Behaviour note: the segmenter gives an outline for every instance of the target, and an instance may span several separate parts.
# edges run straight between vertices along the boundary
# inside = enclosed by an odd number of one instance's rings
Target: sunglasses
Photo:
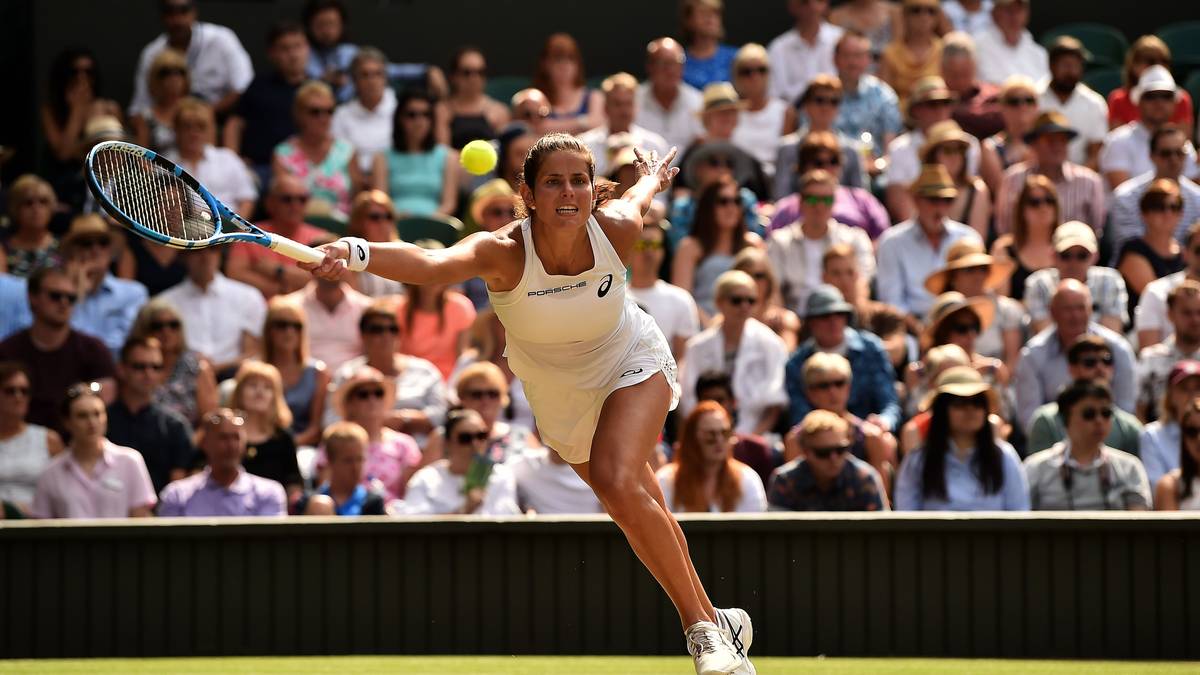
[[[655,251],[662,250],[664,246],[662,241],[654,240],[640,239],[634,242],[634,247],[635,251],[643,252],[646,251]]]
[[[1114,359],[1112,355],[1107,355],[1103,356],[1089,356],[1080,358],[1076,363],[1086,368],[1092,368],[1102,364],[1111,367],[1114,363]]]
[[[1013,96],[1015,97],[1007,97],[1003,99],[1003,104],[1010,107],[1025,106],[1033,106],[1037,104],[1037,99],[1031,96],[1019,97]]]
[[[1183,208],[1182,202],[1174,202],[1170,203],[1166,203],[1148,204],[1142,209],[1147,212],[1182,212]]]
[[[706,160],[706,165],[710,167],[732,169],[734,165],[732,159],[724,157],[711,157]]]
[[[139,372],[152,371],[156,372],[161,371],[164,367],[163,363],[159,362],[131,362],[125,365],[128,368]]]
[[[808,452],[817,458],[822,459],[829,459],[833,454],[844,455],[850,452],[852,446],[849,443],[835,446],[807,448]]]
[[[731,296],[726,299],[727,301],[734,306],[753,306],[758,302],[757,298],[750,296]]]
[[[464,445],[476,442],[486,442],[489,438],[489,433],[485,431],[475,432],[476,433],[466,432],[460,432],[455,435],[455,439],[458,444]]]
[[[843,378],[841,379],[829,380],[822,382],[814,383],[807,385],[807,389],[811,391],[823,391],[831,389],[840,389],[846,387],[849,383],[847,379]]]
[[[380,335],[388,333],[393,334],[399,334],[400,330],[398,324],[371,324],[363,327],[362,332],[368,335]]]
[[[953,408],[987,408],[989,403],[988,399],[983,395],[970,397],[952,397],[949,402],[949,406]]]
[[[22,387],[14,385],[0,388],[0,392],[7,396],[12,396],[29,397],[31,393],[30,387]]]
[[[153,332],[158,332],[167,329],[177,331],[181,329],[181,321],[177,320],[168,320],[166,321],[153,321],[149,323],[149,329]]]
[[[73,305],[77,302],[79,298],[78,294],[59,291],[49,290],[45,292],[45,296],[52,301],[58,303],[65,301],[69,304]]]
[[[165,79],[171,76],[186,76],[187,72],[185,68],[171,67],[159,69],[156,75],[159,79]]]
[[[740,205],[740,200],[735,197],[717,197],[714,203],[717,206],[723,206]]]
[[[941,205],[949,205],[954,202],[955,198],[951,197],[925,196],[922,196],[921,199],[933,203]]]
[[[833,206],[835,198],[833,195],[803,195],[803,204],[810,206],[817,206],[819,205],[829,207]]]
[[[841,162],[840,156],[835,155],[831,157],[817,158],[808,162],[808,167],[813,169],[834,168],[840,166]]]
[[[272,329],[281,330],[291,329],[297,331],[302,331],[304,327],[303,323],[294,321],[280,320],[273,320],[270,324]]]
[[[768,67],[764,65],[764,66],[738,68],[736,74],[741,77],[747,77],[753,75],[766,75],[769,71]]]
[[[765,281],[769,279],[769,275],[765,272],[760,271],[749,274],[756,281]]]
[[[1181,148],[1179,149],[1162,149],[1155,152],[1156,156],[1162,159],[1181,159],[1186,157],[1187,153]]]
[[[1062,260],[1067,261],[1082,262],[1090,259],[1092,254],[1087,251],[1076,251],[1074,252],[1068,251],[1058,252],[1057,255]]]
[[[981,332],[981,328],[980,324],[972,322],[965,322],[963,323],[957,323],[950,326],[949,329],[952,334],[958,335],[977,334]]]
[[[904,9],[905,13],[911,16],[917,16],[923,14],[931,16],[937,16],[939,12],[938,8],[923,6],[911,6]]]
[[[313,117],[330,116],[334,113],[334,107],[310,107],[305,110],[306,114]]]
[[[72,247],[82,249],[105,248],[111,246],[111,239],[105,236],[103,237],[83,237],[78,239],[73,242]]]
[[[371,212],[365,215],[365,219],[374,222],[383,222],[391,219],[391,215],[386,212]]]
[[[1114,412],[1111,407],[1103,407],[1101,408],[1086,408],[1080,411],[1081,418],[1085,421],[1094,421],[1098,415],[1106,419],[1112,419]]]
[[[462,396],[465,399],[478,401],[486,399],[495,400],[499,400],[501,397],[501,392],[497,389],[483,389],[479,390],[473,390],[464,392]]]
[[[1154,92],[1147,92],[1141,95],[1141,100],[1148,101],[1174,101],[1176,96],[1174,92],[1162,91],[1156,91]]]
[[[470,68],[460,68],[456,71],[458,75],[466,77],[484,77],[486,74],[486,68],[480,68],[476,69]]]
[[[51,204],[51,200],[47,197],[37,197],[28,199],[22,202],[22,206],[39,205],[44,206],[48,206]]]
[[[287,194],[278,194],[277,199],[282,203],[290,205],[293,204],[304,204],[308,202],[310,196],[306,194],[295,194],[291,195]]]
[[[1200,438],[1200,427],[1192,426],[1181,427],[1181,432],[1184,437],[1194,440]]]
[[[405,119],[414,120],[432,118],[432,110],[405,110],[404,115]]]
[[[355,400],[382,399],[385,393],[383,387],[373,387],[369,388],[361,387],[352,391],[349,396],[350,399]]]
[[[808,102],[816,105],[829,106],[839,106],[842,101],[841,97],[818,96],[814,96],[808,99]]]
[[[1058,204],[1056,199],[1049,197],[1032,197],[1025,200],[1024,205],[1030,207],[1052,206]]]

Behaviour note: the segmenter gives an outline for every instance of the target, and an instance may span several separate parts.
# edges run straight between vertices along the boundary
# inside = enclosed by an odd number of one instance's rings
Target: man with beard
[[[1068,148],[1068,160],[1083,165],[1095,171],[1098,167],[1099,152],[1108,128],[1107,120],[1108,108],[1104,97],[1081,82],[1086,63],[1091,57],[1080,41],[1070,36],[1061,36],[1054,41],[1049,50],[1049,67],[1051,76],[1044,86],[1039,99],[1039,106],[1042,111],[1057,111],[1063,114],[1079,135],[1070,142]]]

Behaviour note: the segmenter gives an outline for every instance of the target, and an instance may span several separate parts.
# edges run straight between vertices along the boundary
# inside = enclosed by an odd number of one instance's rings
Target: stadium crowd
[[[242,35],[203,20],[193,0],[160,0],[163,33],[142,49],[128,107],[106,98],[92,50],[65,49],[52,64],[40,124],[50,161],[3,188],[8,217],[0,234],[0,491],[6,518],[601,513],[596,497],[554,451],[542,445],[521,386],[504,359],[505,336],[480,279],[458,286],[408,286],[363,273],[319,281],[271,250],[249,244],[184,252],[148,243],[107,219],[85,187],[81,160],[96,142],[122,138],[150,147],[188,169],[220,199],[268,230],[310,245],[349,235],[441,248],[468,231],[495,231],[515,218],[524,154],[546,132],[574,133],[594,154],[596,179],[631,186],[635,146],[661,155],[678,146],[680,177],[649,213],[628,274],[632,296],[657,321],[678,359],[684,400],[668,421],[654,462],[669,505],[677,511],[768,511],[1200,509],[1200,204],[1193,101],[1173,78],[1170,49],[1158,36],[1143,36],[1127,51],[1121,87],[1098,93],[1082,82],[1092,54],[1073,36],[1038,44],[1028,30],[1030,0],[786,1],[795,20],[766,45],[725,43],[722,0],[681,0],[679,34],[646,45],[644,77],[622,72],[588,80],[576,40],[564,33],[548,36],[526,87],[503,101],[488,96],[486,53],[464,45],[444,67],[392,61],[398,55],[343,40],[350,17],[340,0],[309,0],[299,21],[279,21],[265,38],[268,71],[254,72]],[[473,176],[459,166],[458,149],[473,138],[493,141],[500,161],[490,176]]]

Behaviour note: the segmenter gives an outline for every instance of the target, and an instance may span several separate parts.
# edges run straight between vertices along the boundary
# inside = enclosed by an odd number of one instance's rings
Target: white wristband
[[[362,238],[354,237],[343,237],[338,241],[343,242],[347,245],[348,251],[347,263],[349,271],[359,272],[363,271],[367,268],[370,258],[370,250],[368,242]]]

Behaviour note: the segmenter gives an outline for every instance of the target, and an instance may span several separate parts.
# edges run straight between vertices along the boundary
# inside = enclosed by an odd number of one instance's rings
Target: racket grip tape
[[[324,253],[316,249],[277,235],[269,234],[271,242],[270,248],[281,254],[298,261],[310,263],[320,263],[325,257]]]

